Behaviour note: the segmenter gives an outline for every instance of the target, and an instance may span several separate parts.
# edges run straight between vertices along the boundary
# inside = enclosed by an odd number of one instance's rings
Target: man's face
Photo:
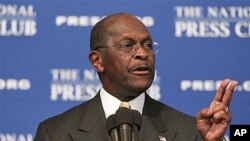
[[[103,61],[104,72],[103,73],[103,88],[113,95],[117,97],[135,97],[144,92],[149,88],[152,82],[154,77],[155,62],[155,55],[147,53],[144,48],[141,47],[141,44],[149,42],[153,42],[152,41],[150,34],[144,25],[133,18],[122,17],[117,21],[107,26],[109,35],[106,48],[101,50]],[[128,53],[114,46],[118,46],[128,42],[133,42],[137,44],[138,50],[134,51],[134,53]]]

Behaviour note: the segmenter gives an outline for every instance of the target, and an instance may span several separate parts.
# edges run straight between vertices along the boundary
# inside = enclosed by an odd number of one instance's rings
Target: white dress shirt
[[[102,88],[101,87],[100,94],[102,104],[105,114],[105,115],[107,119],[110,115],[115,114],[115,113],[119,107],[121,102],[123,101],[121,101],[112,95],[107,92],[107,91]],[[142,114],[142,112],[145,100],[145,93],[143,93],[141,94],[131,101],[128,102],[133,110],[136,110]]]

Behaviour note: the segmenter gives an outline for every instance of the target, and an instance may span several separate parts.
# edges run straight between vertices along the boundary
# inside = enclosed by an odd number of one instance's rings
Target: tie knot
[[[121,108],[125,108],[132,109],[129,103],[127,102],[121,102],[119,107]]]

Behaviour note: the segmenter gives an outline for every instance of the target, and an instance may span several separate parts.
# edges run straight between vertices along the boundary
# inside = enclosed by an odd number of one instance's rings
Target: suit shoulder
[[[87,102],[82,103],[71,108],[67,110],[62,113],[49,118],[43,121],[41,124],[43,124],[49,129],[58,128],[62,126],[70,128],[71,127],[76,127],[74,126],[79,125],[83,117],[88,106],[88,102],[89,104],[88,100]]]

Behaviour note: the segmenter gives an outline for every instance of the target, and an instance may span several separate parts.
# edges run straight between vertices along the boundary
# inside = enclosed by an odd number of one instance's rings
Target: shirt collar
[[[100,94],[102,104],[105,114],[105,115],[107,119],[110,115],[115,114],[115,113],[119,107],[119,106],[121,102],[121,101],[107,92],[107,91],[102,88],[101,87]],[[145,93],[143,93],[141,94],[134,99],[128,102],[131,106],[133,110],[136,110],[142,114],[142,112],[145,100]]]

